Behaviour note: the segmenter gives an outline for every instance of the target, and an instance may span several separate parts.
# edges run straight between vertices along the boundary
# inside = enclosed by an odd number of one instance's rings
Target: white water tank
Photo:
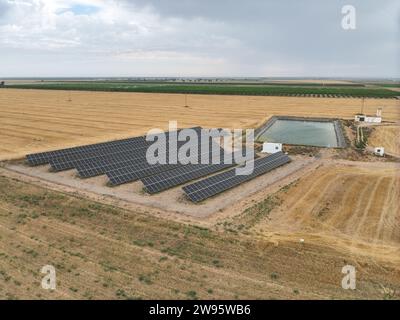
[[[282,143],[273,143],[265,142],[264,144],[263,142],[263,147],[262,151],[263,153],[267,153],[271,154],[276,153],[282,151]]]
[[[374,148],[374,154],[378,156],[382,156],[380,157],[384,156],[385,152],[384,151],[384,147],[378,147]]]

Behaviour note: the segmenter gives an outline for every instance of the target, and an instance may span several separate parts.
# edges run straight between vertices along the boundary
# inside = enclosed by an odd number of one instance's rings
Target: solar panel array
[[[251,160],[245,158],[246,154],[244,149],[239,159],[236,154],[223,150],[211,137],[209,141],[204,141],[200,134],[201,126],[193,128],[197,133],[197,141],[192,141],[191,137],[186,141],[178,141],[175,149],[181,153],[182,146],[186,147],[186,158],[191,161],[186,165],[170,161],[170,156],[175,156],[173,151],[170,155],[171,146],[167,137],[165,149],[158,150],[158,157],[165,157],[166,163],[149,164],[146,156],[149,146],[153,145],[154,141],[146,141],[146,136],[137,137],[47,152],[27,155],[27,163],[33,166],[45,164],[50,164],[52,171],[60,171],[76,168],[80,177],[86,178],[104,174],[108,177],[110,185],[118,185],[139,180],[144,184],[144,188],[148,193],[153,194],[211,175],[207,178],[183,187],[184,192],[193,202],[198,202],[224,191],[284,164],[291,160],[281,152],[261,159]],[[246,161],[254,161],[254,171],[248,175],[236,175],[236,170],[231,168]],[[206,164],[202,164],[204,154],[211,160]],[[230,157],[230,161],[219,161]],[[188,144],[189,140],[193,145]]]
[[[252,179],[260,175],[268,172],[291,161],[290,158],[282,152],[278,152],[267,157],[265,157],[254,160],[254,169],[251,174],[243,175],[237,175],[235,168],[213,176],[183,187],[183,190],[192,202],[199,202],[217,194],[227,190]]]

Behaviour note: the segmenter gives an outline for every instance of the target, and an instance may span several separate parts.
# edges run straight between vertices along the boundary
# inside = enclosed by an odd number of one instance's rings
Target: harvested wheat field
[[[378,255],[389,260],[400,262],[400,174],[398,164],[387,164],[383,166],[376,163],[364,163],[344,164],[337,163],[323,165],[315,171],[297,182],[287,191],[280,194],[280,206],[271,211],[269,219],[258,226],[262,229],[289,232],[305,238],[315,235],[328,242],[345,244],[348,249],[358,251],[371,256]]]
[[[384,147],[386,152],[400,157],[400,126],[377,126],[372,133],[368,140],[369,146],[374,147]]]
[[[37,152],[142,134],[153,128],[167,128],[169,120],[177,120],[180,127],[188,127],[193,126],[243,128],[255,127],[272,115],[289,115],[351,118],[360,110],[361,100],[357,99],[276,97],[194,95],[188,95],[188,107],[184,107],[185,101],[184,95],[174,94],[124,93],[99,92],[1,89],[0,94],[0,160],[20,158],[29,153]],[[399,100],[367,99],[365,103],[365,112],[374,113],[377,107],[383,107],[384,120],[395,121],[400,119]]]
[[[80,198],[75,195],[57,192],[0,175],[0,298],[18,299],[167,299],[279,299],[386,298],[399,298],[400,280],[399,263],[390,262],[389,258],[369,257],[347,252],[340,246],[333,247],[321,241],[311,241],[306,237],[306,244],[299,244],[298,239],[279,236],[263,237],[245,229],[251,225],[253,209],[242,212],[242,218],[249,221],[242,231],[233,232],[227,224],[207,228],[151,216],[140,210],[130,211]],[[379,238],[398,243],[397,228],[390,225],[396,218],[391,211],[386,211],[380,233],[360,230],[361,234],[379,234]],[[57,270],[57,291],[41,290],[40,283],[43,276],[40,272],[41,266],[53,264]],[[343,290],[340,285],[343,275],[340,271],[345,263],[357,266],[357,290]],[[366,220],[377,218],[375,209],[374,214],[367,214]],[[311,231],[316,232],[314,225],[310,223]],[[384,188],[384,184],[379,184],[376,189]],[[391,229],[392,234],[382,235]]]

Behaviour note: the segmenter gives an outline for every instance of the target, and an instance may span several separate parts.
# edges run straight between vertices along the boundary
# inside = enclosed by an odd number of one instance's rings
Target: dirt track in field
[[[0,160],[20,158],[28,153],[50,150],[142,134],[153,128],[167,129],[169,120],[177,120],[180,127],[188,127],[200,125],[206,127],[248,128],[257,126],[272,115],[288,115],[353,118],[355,112],[360,112],[361,103],[360,99],[341,99],[277,97],[193,95],[188,95],[188,107],[184,107],[185,100],[184,95],[178,94],[117,93],[103,92],[55,91],[10,89],[1,89],[0,94]],[[377,107],[383,107],[384,120],[395,121],[400,119],[399,100],[367,99],[365,105],[365,112],[374,113]]]

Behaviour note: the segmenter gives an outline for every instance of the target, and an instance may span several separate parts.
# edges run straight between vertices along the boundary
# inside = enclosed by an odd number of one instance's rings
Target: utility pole
[[[364,107],[365,99],[363,96],[362,98],[361,113],[362,114],[364,114]]]

